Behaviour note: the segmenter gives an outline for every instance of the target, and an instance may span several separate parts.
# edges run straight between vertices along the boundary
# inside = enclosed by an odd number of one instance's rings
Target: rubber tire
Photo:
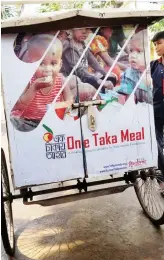
[[[164,176],[164,156],[162,148],[158,145],[158,152],[159,162],[161,167],[160,171],[161,169],[162,172]]]
[[[150,220],[155,226],[159,226],[164,224],[164,211],[163,214],[160,219],[155,219],[151,217],[147,211],[143,202],[138,191],[137,187],[136,187],[134,183],[134,188],[138,199],[141,206],[144,212],[148,219],[150,219]]]
[[[136,187],[134,182],[134,188],[138,199],[143,210],[145,214],[151,221],[154,225],[159,226],[164,224],[164,213],[163,211],[163,216],[159,219],[157,220],[152,218],[149,214],[145,208],[145,205],[144,205],[142,200],[138,191],[137,186]],[[159,170],[163,171],[161,172],[164,173],[164,157],[163,152],[159,145],[158,146],[158,153],[161,167],[163,168]]]
[[[9,256],[13,257],[15,252],[15,244],[14,233],[13,236],[13,248],[11,247],[8,234],[7,227],[5,212],[4,204],[3,193],[3,184],[1,179],[1,236],[4,248],[6,252]],[[5,176],[8,191],[10,194],[10,188],[8,174],[6,161],[5,156],[3,149],[1,149],[1,174],[4,174]],[[13,226],[13,221],[12,206],[10,202],[9,206],[10,220]],[[4,167],[4,173],[2,173],[2,167]]]

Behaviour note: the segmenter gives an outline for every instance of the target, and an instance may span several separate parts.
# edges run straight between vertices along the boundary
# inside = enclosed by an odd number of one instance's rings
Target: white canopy
[[[153,10],[143,11],[141,10],[131,11],[123,9],[111,9],[107,8],[109,9],[101,9],[83,10],[79,10],[75,9],[67,10],[56,11],[54,12],[40,13],[34,16],[29,16],[19,17],[8,19],[1,21],[2,34],[3,32],[3,28],[24,27],[28,28],[27,27],[29,26],[42,24],[53,23],[57,22],[61,20],[73,18],[80,18],[84,17],[84,20],[88,18],[91,22],[91,18],[104,20],[108,19],[109,20],[121,20],[123,24],[123,19],[129,21],[133,24],[134,21],[138,21],[139,24],[141,20],[145,22],[145,24],[164,18],[164,10],[158,11],[151,11]],[[75,24],[74,27],[78,27]]]

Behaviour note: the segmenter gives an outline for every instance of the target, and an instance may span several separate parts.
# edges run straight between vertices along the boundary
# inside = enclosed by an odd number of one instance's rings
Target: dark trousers
[[[161,170],[162,176],[161,180],[164,181],[164,154],[163,156],[164,142],[163,134],[164,128],[164,118],[159,117],[155,117],[155,123],[156,137],[158,145],[158,168]]]

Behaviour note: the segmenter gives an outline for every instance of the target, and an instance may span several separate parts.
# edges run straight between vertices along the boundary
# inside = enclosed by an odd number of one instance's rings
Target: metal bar
[[[77,103],[73,103],[72,106],[73,110],[75,108],[83,107],[87,107],[93,105],[105,105],[106,103],[106,101],[104,100],[92,100],[94,101],[90,100],[92,101],[88,101]]]
[[[32,197],[42,195],[53,193],[65,191],[77,189],[78,191],[79,186],[76,184],[67,186],[63,187],[60,187],[44,190],[35,191],[31,191],[29,192]],[[125,181],[126,178],[124,177],[116,177],[118,178],[109,179],[94,181],[86,183],[86,187],[98,186],[99,185],[112,183]],[[19,199],[24,197],[24,195],[22,194],[18,194],[16,195],[12,195],[12,199]],[[7,201],[8,199],[9,198],[5,196],[3,197],[4,201]],[[152,175],[153,174],[147,174],[146,177],[153,177]],[[137,178],[142,178],[142,176],[138,175],[134,176]],[[153,176],[156,177],[161,176],[157,174],[158,175]],[[103,188],[102,190],[104,190]],[[83,192],[82,194],[84,194]],[[129,180],[130,182],[130,179]]]
[[[97,181],[92,182],[88,183],[87,184],[88,187],[99,185],[104,184],[112,183],[116,182],[125,181],[125,178],[123,177],[119,177],[117,178],[109,179]]]
[[[32,192],[32,196],[35,196],[47,194],[58,192],[66,191],[76,189],[78,189],[78,185],[76,184],[72,185],[69,185],[69,186],[53,188],[45,190],[33,191]],[[119,178],[108,179],[96,181],[90,182],[87,183],[87,187],[95,186],[98,185],[111,183],[125,181],[125,178],[123,177],[117,177]],[[18,194],[16,195],[12,195],[13,200],[16,199],[18,199],[23,198],[23,194]],[[4,197],[4,201],[8,200],[7,199],[7,197]]]
[[[127,185],[122,185],[108,188],[85,192],[73,194],[57,197],[49,199],[42,200],[29,202],[26,202],[23,204],[28,205],[33,205],[38,204],[42,206],[49,206],[61,204],[68,203],[74,201],[75,201],[92,198],[95,197],[99,197],[112,194],[120,193],[126,190],[127,188],[132,187],[133,187],[133,184],[125,184]]]
[[[78,187],[76,183],[75,185],[65,186],[67,187],[62,187],[54,188],[46,190],[36,191],[32,192],[34,197],[35,196],[40,195],[47,194],[55,192],[59,192],[66,191],[74,189],[78,189]],[[87,186],[88,187],[94,186],[98,185],[111,183],[123,181],[125,180],[124,177],[119,177],[121,178],[117,178],[111,179],[103,180],[91,182],[89,183],[88,181]]]
[[[63,108],[67,108],[69,107],[73,109],[81,107],[87,107],[91,105],[105,105],[106,103],[106,101],[104,100],[94,100],[77,103],[72,103],[72,101],[68,100],[70,101],[63,101],[55,104],[54,108],[56,109]]]

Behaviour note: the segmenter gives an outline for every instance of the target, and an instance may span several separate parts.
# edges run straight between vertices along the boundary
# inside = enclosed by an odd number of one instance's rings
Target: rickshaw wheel
[[[6,252],[9,256],[14,256],[15,249],[14,230],[13,220],[12,207],[12,197],[10,191],[10,186],[9,182],[7,166],[5,156],[3,149],[1,149],[1,237],[3,242],[4,248]]]
[[[137,179],[134,184],[134,188],[139,201],[146,215],[153,223],[154,224],[158,226],[164,224],[164,198],[160,190],[160,183],[159,174],[158,174],[154,171],[147,172],[145,171],[141,171],[140,174],[141,178],[137,178]]]
[[[160,164],[161,170],[160,168],[161,172],[155,170],[151,169],[147,171],[140,171],[140,178],[137,178],[134,184],[134,187],[139,201],[144,211],[147,216],[155,225],[159,226],[164,224],[164,195],[163,191],[160,190],[161,177],[161,173],[164,173],[164,156],[163,151],[160,147],[158,144],[158,159]]]

